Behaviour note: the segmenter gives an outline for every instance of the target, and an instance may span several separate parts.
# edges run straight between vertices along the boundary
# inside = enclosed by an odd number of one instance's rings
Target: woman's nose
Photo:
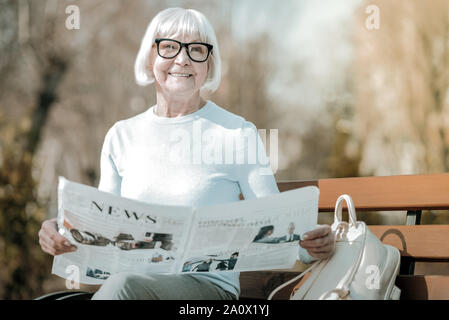
[[[185,65],[190,63],[190,59],[187,53],[187,48],[185,47],[184,46],[176,57],[175,62],[182,65]]]

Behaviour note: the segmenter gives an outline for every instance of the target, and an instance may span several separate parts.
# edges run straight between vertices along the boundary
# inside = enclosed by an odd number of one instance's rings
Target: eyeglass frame
[[[189,58],[193,61],[199,63],[206,62],[208,59],[213,49],[213,45],[207,43],[201,42],[197,42],[183,43],[179,41],[173,39],[165,38],[157,38],[156,37],[155,42],[157,46],[157,52],[160,57],[166,59],[173,59],[178,56],[184,46],[186,48],[186,52]],[[178,43],[180,46],[178,52],[172,57],[168,58],[161,55],[159,51],[159,44],[165,40],[172,41]],[[188,48],[190,45],[194,45],[195,44],[199,44],[204,45],[207,47],[208,51],[206,58],[203,60],[196,60],[191,57]]]

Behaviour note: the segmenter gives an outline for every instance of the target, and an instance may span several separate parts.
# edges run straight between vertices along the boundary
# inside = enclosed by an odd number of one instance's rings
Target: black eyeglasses
[[[208,59],[209,55],[213,48],[213,46],[207,43],[199,42],[183,43],[172,39],[156,38],[155,42],[157,46],[158,55],[166,59],[171,59],[176,57],[180,52],[183,46],[184,48],[185,46],[187,54],[192,61],[197,62],[204,62]]]

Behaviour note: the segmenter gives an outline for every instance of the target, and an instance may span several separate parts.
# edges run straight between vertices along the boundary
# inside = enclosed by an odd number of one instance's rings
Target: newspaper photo
[[[79,270],[80,283],[89,284],[100,284],[112,274],[125,271],[147,274],[159,273],[234,272],[292,268],[298,258],[298,243],[304,233],[315,228],[317,223],[319,190],[315,187],[306,187],[277,194],[267,197],[205,207],[188,207],[159,205],[126,198],[100,191],[96,188],[76,183],[60,177],[58,188],[58,223],[59,233],[77,247],[76,251],[55,256],[53,264],[52,273],[64,278],[68,276],[68,270],[74,266]]]

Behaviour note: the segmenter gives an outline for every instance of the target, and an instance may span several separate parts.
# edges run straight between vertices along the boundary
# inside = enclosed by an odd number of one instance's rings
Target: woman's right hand
[[[64,237],[58,233],[57,228],[57,219],[55,218],[53,219],[45,220],[42,224],[41,228],[38,234],[39,236],[39,243],[43,251],[50,254],[54,256],[65,253],[75,251],[77,248],[73,245]]]

